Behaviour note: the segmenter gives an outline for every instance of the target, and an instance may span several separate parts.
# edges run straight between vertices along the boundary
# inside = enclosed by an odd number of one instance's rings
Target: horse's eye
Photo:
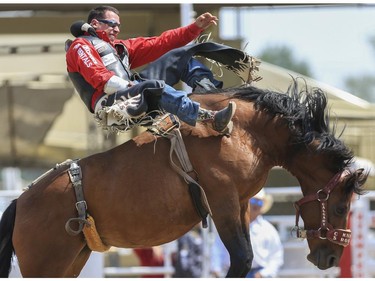
[[[336,207],[335,211],[336,215],[341,216],[343,216],[347,214],[347,207],[345,206],[339,206],[337,207]]]

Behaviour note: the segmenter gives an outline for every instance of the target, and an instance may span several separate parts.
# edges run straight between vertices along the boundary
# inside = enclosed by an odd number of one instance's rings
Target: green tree
[[[344,82],[346,87],[347,91],[357,96],[370,102],[375,102],[375,76],[366,74],[367,75],[362,75],[350,76],[346,78]],[[374,35],[369,38],[368,42],[369,42],[375,54],[375,35]]]
[[[260,52],[260,53],[257,57],[266,62],[274,64],[301,74],[313,78],[313,74],[307,62],[303,61],[298,61],[293,55],[293,51],[290,47],[286,46],[268,46]]]
[[[345,79],[345,86],[348,91],[349,92],[361,98],[370,102],[375,102],[375,76],[365,75],[363,76],[352,76]]]

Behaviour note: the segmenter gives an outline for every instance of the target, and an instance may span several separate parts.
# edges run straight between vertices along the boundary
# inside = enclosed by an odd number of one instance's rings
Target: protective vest
[[[129,59],[127,50],[124,45],[116,45],[119,49],[121,58],[119,56],[115,48],[105,41],[93,36],[82,36],[79,38],[83,38],[89,41],[94,47],[100,56],[104,65],[108,70],[113,71],[115,75],[125,80],[130,81],[132,76],[132,74],[129,68]],[[83,77],[80,73],[76,72],[69,72],[68,74],[75,88],[79,94],[81,98],[90,111],[93,112],[91,105],[92,97],[94,94],[95,90]]]

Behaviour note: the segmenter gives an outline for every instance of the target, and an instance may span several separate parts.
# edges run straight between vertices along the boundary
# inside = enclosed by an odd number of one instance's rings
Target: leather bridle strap
[[[345,170],[337,173],[333,177],[323,189],[321,189],[314,194],[307,195],[298,201],[294,203],[296,210],[296,214],[295,229],[297,232],[297,237],[302,238],[313,239],[311,238],[327,239],[333,243],[341,245],[345,247],[350,243],[351,232],[348,228],[347,230],[341,229],[334,229],[332,225],[328,222],[327,207],[329,197],[331,192],[337,185],[342,176],[346,176],[347,171]],[[317,200],[320,204],[321,216],[321,225],[319,229],[315,230],[305,230],[299,227],[299,223],[300,211],[302,205],[309,202]]]

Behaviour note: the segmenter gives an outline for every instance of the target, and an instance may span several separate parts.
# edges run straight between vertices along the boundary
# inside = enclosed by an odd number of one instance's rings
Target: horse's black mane
[[[229,97],[243,100],[253,102],[258,110],[264,110],[273,116],[281,116],[288,124],[293,136],[293,141],[296,150],[300,146],[310,144],[313,140],[318,141],[317,153],[328,153],[333,159],[334,166],[332,168],[337,171],[341,170],[349,166],[353,159],[353,153],[341,140],[335,137],[336,125],[336,121],[331,130],[329,124],[329,114],[327,110],[327,98],[324,92],[318,88],[312,88],[309,93],[307,86],[301,90],[298,87],[297,81],[295,79],[294,82],[289,88],[287,93],[283,93],[261,89],[251,86],[226,89],[221,93]]]
[[[300,90],[295,79],[289,88],[286,93],[282,93],[258,88],[251,86],[215,90],[209,93],[216,94],[220,93],[230,98],[234,98],[254,103],[256,109],[265,111],[273,117],[279,116],[286,121],[293,137],[292,143],[294,152],[298,153],[299,149],[308,145],[314,141],[318,144],[316,148],[316,152],[326,154],[332,161],[331,166],[332,172],[338,172],[350,167],[353,163],[354,153],[340,139],[335,137],[337,124],[337,120],[335,120],[331,130],[329,125],[330,118],[327,108],[327,98],[325,93],[319,88],[313,88],[309,91],[307,86]],[[364,194],[362,187],[367,178],[368,173],[361,173],[353,172],[344,189],[348,194],[353,191],[358,194]],[[210,94],[206,92],[204,95]]]

